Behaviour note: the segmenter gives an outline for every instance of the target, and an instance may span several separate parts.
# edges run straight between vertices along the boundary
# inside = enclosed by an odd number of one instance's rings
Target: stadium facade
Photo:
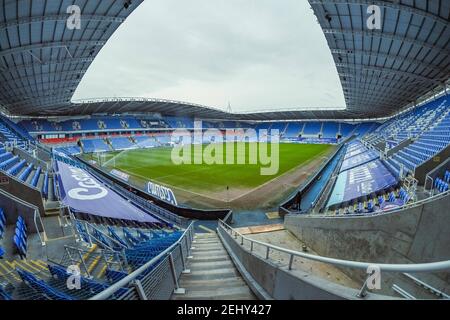
[[[102,98],[85,101],[71,101],[73,94],[98,52],[120,25],[143,1],[135,0],[43,1],[3,1],[0,11],[0,181],[0,300],[43,299],[53,300],[106,299],[204,299],[212,297],[227,299],[449,299],[450,237],[448,207],[450,203],[450,98],[449,94],[450,62],[450,4],[446,0],[389,1],[308,0],[329,45],[340,78],[347,108],[332,110],[316,108],[237,113],[185,102],[142,98]],[[172,140],[172,133],[178,129],[193,132],[195,120],[202,120],[205,129],[216,129],[220,132],[240,128],[269,133],[274,130],[282,143],[305,145],[330,144],[333,151],[313,168],[274,208],[279,223],[260,226],[260,218],[244,225],[239,214],[230,208],[212,205],[202,209],[177,203],[177,186],[136,184],[129,173],[104,166],[101,159],[117,152],[171,148],[180,141]],[[295,250],[258,240],[253,230],[287,230],[300,241]],[[72,5],[79,7],[84,21],[79,27],[68,28],[68,22],[76,12]],[[231,142],[253,143],[238,135]]]

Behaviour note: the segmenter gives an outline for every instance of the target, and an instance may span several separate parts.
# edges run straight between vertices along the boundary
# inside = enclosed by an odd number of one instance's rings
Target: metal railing
[[[353,261],[320,256],[308,253],[288,249],[249,238],[243,235],[224,222],[220,220],[218,226],[218,230],[219,234],[225,232],[237,243],[242,247],[249,250],[251,254],[256,255],[255,245],[261,246],[264,260],[270,260],[273,253],[288,255],[288,262],[287,269],[290,271],[294,270],[294,258],[302,258],[327,264],[338,267],[342,267],[362,270],[366,271],[370,268],[375,267],[381,271],[387,272],[404,273],[427,273],[450,270],[450,260],[429,263],[407,264],[398,264],[376,263]],[[367,281],[366,279],[357,297],[365,297],[367,289]],[[275,262],[279,261],[274,258]]]
[[[192,222],[178,240],[168,248],[124,278],[120,280],[102,292],[94,296],[89,300],[105,300],[109,299],[119,290],[123,288],[128,288],[127,292],[122,295],[119,299],[124,300],[165,300],[170,298],[173,293],[183,292],[183,289],[179,287],[178,279],[182,272],[186,270],[186,264],[193,239],[193,229],[194,223]]]
[[[438,262],[418,264],[394,264],[372,263],[344,260],[320,256],[297,251],[284,248],[252,239],[243,235],[222,221],[219,221],[219,229],[222,229],[228,233],[237,240],[240,239],[242,246],[246,240],[250,245],[250,251],[253,252],[254,243],[266,247],[266,259],[269,259],[271,250],[287,254],[290,256],[288,269],[292,270],[293,257],[299,257],[343,267],[355,268],[367,270],[368,267],[375,265],[379,267],[381,271],[396,272],[432,272],[437,271],[450,270],[450,260]]]

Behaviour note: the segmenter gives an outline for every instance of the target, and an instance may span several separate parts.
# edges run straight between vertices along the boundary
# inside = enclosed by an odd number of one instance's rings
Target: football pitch
[[[289,171],[328,153],[333,146],[328,145],[284,144],[279,144],[279,171],[274,175],[261,175],[261,168],[269,165],[257,164],[249,164],[249,151],[251,147],[260,148],[262,144],[253,142],[257,145],[250,146],[251,143],[236,143],[234,155],[236,160],[238,144],[243,144],[245,149],[245,164],[185,164],[175,165],[172,160],[172,148],[166,147],[143,149],[137,149],[107,153],[100,156],[94,154],[84,156],[89,159],[96,160],[100,165],[109,170],[116,169],[129,174],[136,183],[143,184],[150,181],[173,188],[176,195],[178,191],[185,191],[200,195],[210,196],[214,198],[225,198],[225,192],[232,197],[252,190],[277,178]],[[205,146],[196,150],[192,145],[191,154],[192,160],[198,152],[204,154]],[[267,145],[269,158],[271,155],[271,144]],[[223,146],[223,156],[225,160],[227,148]]]

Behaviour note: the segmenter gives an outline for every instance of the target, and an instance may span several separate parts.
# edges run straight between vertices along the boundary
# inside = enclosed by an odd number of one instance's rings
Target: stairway
[[[186,289],[185,294],[173,294],[172,300],[211,300],[215,299],[224,300],[252,300],[256,299],[236,268],[222,244],[216,233],[197,233],[194,237],[193,247],[191,253],[192,257],[189,261],[187,267],[191,273],[183,273],[180,278],[179,283],[180,287]]]

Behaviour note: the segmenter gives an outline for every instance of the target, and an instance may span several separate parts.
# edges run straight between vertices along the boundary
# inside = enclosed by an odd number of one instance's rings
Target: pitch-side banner
[[[328,203],[329,206],[354,199],[363,196],[369,195],[397,184],[397,180],[383,164],[379,159],[366,164],[350,169],[339,174],[331,197]]]
[[[130,177],[129,175],[123,172],[116,169],[114,169],[110,171],[111,174],[127,182],[129,181],[129,177]]]
[[[341,167],[340,172],[342,172],[372,161],[379,158],[379,153],[373,150],[369,150],[368,152],[362,153],[344,160]]]
[[[170,188],[165,187],[152,182],[148,182],[147,187],[147,189],[148,193],[162,200],[170,203],[176,206],[177,204],[176,198],[173,192]]]
[[[74,167],[59,161],[57,162],[61,194],[61,196],[64,204],[76,211],[104,217],[150,223],[158,223],[160,221],[134,206],[125,199],[107,187],[83,169]]]

